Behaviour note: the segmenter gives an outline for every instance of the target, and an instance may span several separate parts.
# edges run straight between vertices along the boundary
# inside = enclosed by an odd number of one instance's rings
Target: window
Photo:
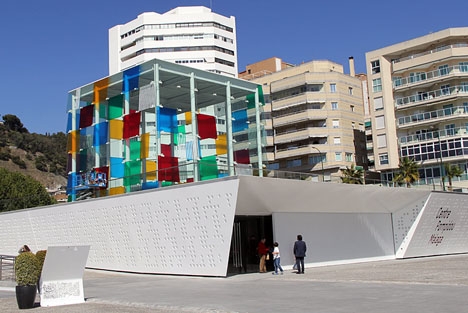
[[[332,109],[333,110],[338,110],[338,102],[333,102],[331,103]]]
[[[279,163],[271,163],[267,165],[267,169],[274,170],[278,170],[279,168]]]
[[[447,137],[448,136],[454,136],[455,134],[455,124],[447,124],[449,125],[445,125],[445,129]]]
[[[288,160],[287,162],[287,166],[288,168],[301,166],[302,165],[301,160],[302,159],[294,159],[292,160]]]
[[[355,110],[355,109],[354,105],[350,105],[351,112],[354,112]]]
[[[383,103],[383,98],[381,97],[376,97],[378,98],[374,98],[374,109],[375,111],[380,110],[382,110],[384,108]]]
[[[449,72],[448,65],[441,65],[443,66],[439,66],[439,75],[441,76],[448,75]]]
[[[460,62],[459,64],[460,72],[468,72],[468,62]]]
[[[336,85],[335,83],[331,83],[330,86],[330,92],[332,93],[336,93],[337,89],[336,91]]]
[[[382,87],[381,78],[376,78],[378,79],[373,79],[372,84],[373,88],[373,92],[378,92],[382,91]]]
[[[379,157],[380,165],[384,165],[389,164],[388,159],[388,154],[386,153],[384,154],[380,154]]]
[[[393,86],[396,87],[401,86],[402,84],[402,77],[393,77]]]
[[[341,142],[340,137],[334,137],[334,144],[337,145],[341,144]]]
[[[447,85],[443,85],[439,88],[441,88],[441,93],[442,95],[446,95],[450,94],[450,86],[448,83]]]
[[[377,135],[377,146],[378,148],[382,148],[386,147],[386,134],[379,134],[381,135]]]
[[[317,155],[309,156],[309,165],[313,165],[318,164],[323,162],[324,164],[326,161],[326,155],[322,154],[323,155]]]
[[[349,94],[349,95],[353,95],[353,88],[351,87],[348,88]]]
[[[377,116],[375,119],[376,130],[377,129],[384,129],[385,127],[385,119],[383,115],[381,116]]]
[[[348,162],[352,162],[353,160],[353,154],[351,153],[345,153],[345,160]]]
[[[332,123],[333,128],[339,128],[339,120],[333,120]]]
[[[380,73],[380,61],[378,60],[371,62],[372,74],[375,74]]]
[[[335,161],[342,161],[342,156],[341,152],[335,152]]]

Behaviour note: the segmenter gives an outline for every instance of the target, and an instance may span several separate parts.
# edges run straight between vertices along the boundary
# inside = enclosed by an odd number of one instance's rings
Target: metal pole
[[[322,178],[322,182],[324,182],[324,170],[323,161],[322,152],[317,148],[313,146],[310,147],[314,149],[315,149],[319,152],[321,164]]]

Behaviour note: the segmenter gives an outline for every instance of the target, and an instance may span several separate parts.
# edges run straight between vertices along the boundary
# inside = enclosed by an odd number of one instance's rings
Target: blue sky
[[[215,13],[236,17],[239,71],[244,70],[246,65],[274,56],[294,64],[312,60],[327,59],[344,65],[345,71],[349,73],[348,56],[354,56],[356,72],[365,72],[365,53],[386,46],[451,27],[468,27],[468,0],[424,1],[363,1],[259,0],[131,0],[83,0],[77,1],[55,0],[3,0],[0,9],[0,115],[13,114],[18,116],[29,131],[42,134],[66,131],[66,107],[68,91],[108,75],[108,29],[117,24],[123,24],[137,17],[140,13],[150,11],[162,13],[178,6],[203,5],[212,8]]]

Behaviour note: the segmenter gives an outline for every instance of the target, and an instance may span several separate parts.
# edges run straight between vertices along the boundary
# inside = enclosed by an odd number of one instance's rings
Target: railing
[[[455,66],[447,67],[432,71],[419,73],[413,76],[408,76],[400,78],[395,78],[393,81],[393,88],[398,88],[410,86],[416,84],[427,81],[433,80],[440,77],[444,77],[456,74],[461,73],[468,75],[468,65],[457,65]]]
[[[416,113],[411,115],[404,116],[397,119],[397,125],[401,126],[407,124],[418,123],[424,121],[434,120],[439,119],[443,117],[448,117],[460,116],[468,114],[468,106],[460,106],[456,107],[453,107],[432,111],[420,113]]]
[[[0,281],[3,280],[10,280],[14,281],[15,279],[15,273],[14,266],[16,257],[14,256],[4,255],[0,255]]]
[[[408,96],[406,97],[396,98],[394,103],[397,108],[404,105],[413,104],[430,100],[442,98],[444,97],[455,96],[459,94],[464,94],[468,93],[468,85],[460,85],[456,86],[443,88],[422,93],[415,95]]]
[[[456,43],[458,44],[453,44],[449,45],[441,46],[431,50],[420,53],[413,54],[409,56],[397,59],[392,60],[393,64],[397,63],[416,58],[438,52],[454,48],[464,47],[468,47],[468,43]]]
[[[466,127],[461,127],[459,128],[451,128],[442,130],[411,135],[407,136],[403,136],[399,138],[399,144],[405,144],[413,142],[418,142],[431,140],[450,137],[454,137],[468,134]]]

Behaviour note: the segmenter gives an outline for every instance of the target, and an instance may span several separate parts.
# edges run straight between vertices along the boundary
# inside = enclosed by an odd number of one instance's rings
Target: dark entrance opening
[[[228,274],[255,272],[259,272],[259,257],[257,251],[258,244],[262,237],[266,237],[266,245],[271,248],[273,245],[273,237],[272,216],[235,216],[233,230],[228,269]],[[273,270],[272,257],[270,253],[270,259],[267,263],[267,270],[269,271]]]

